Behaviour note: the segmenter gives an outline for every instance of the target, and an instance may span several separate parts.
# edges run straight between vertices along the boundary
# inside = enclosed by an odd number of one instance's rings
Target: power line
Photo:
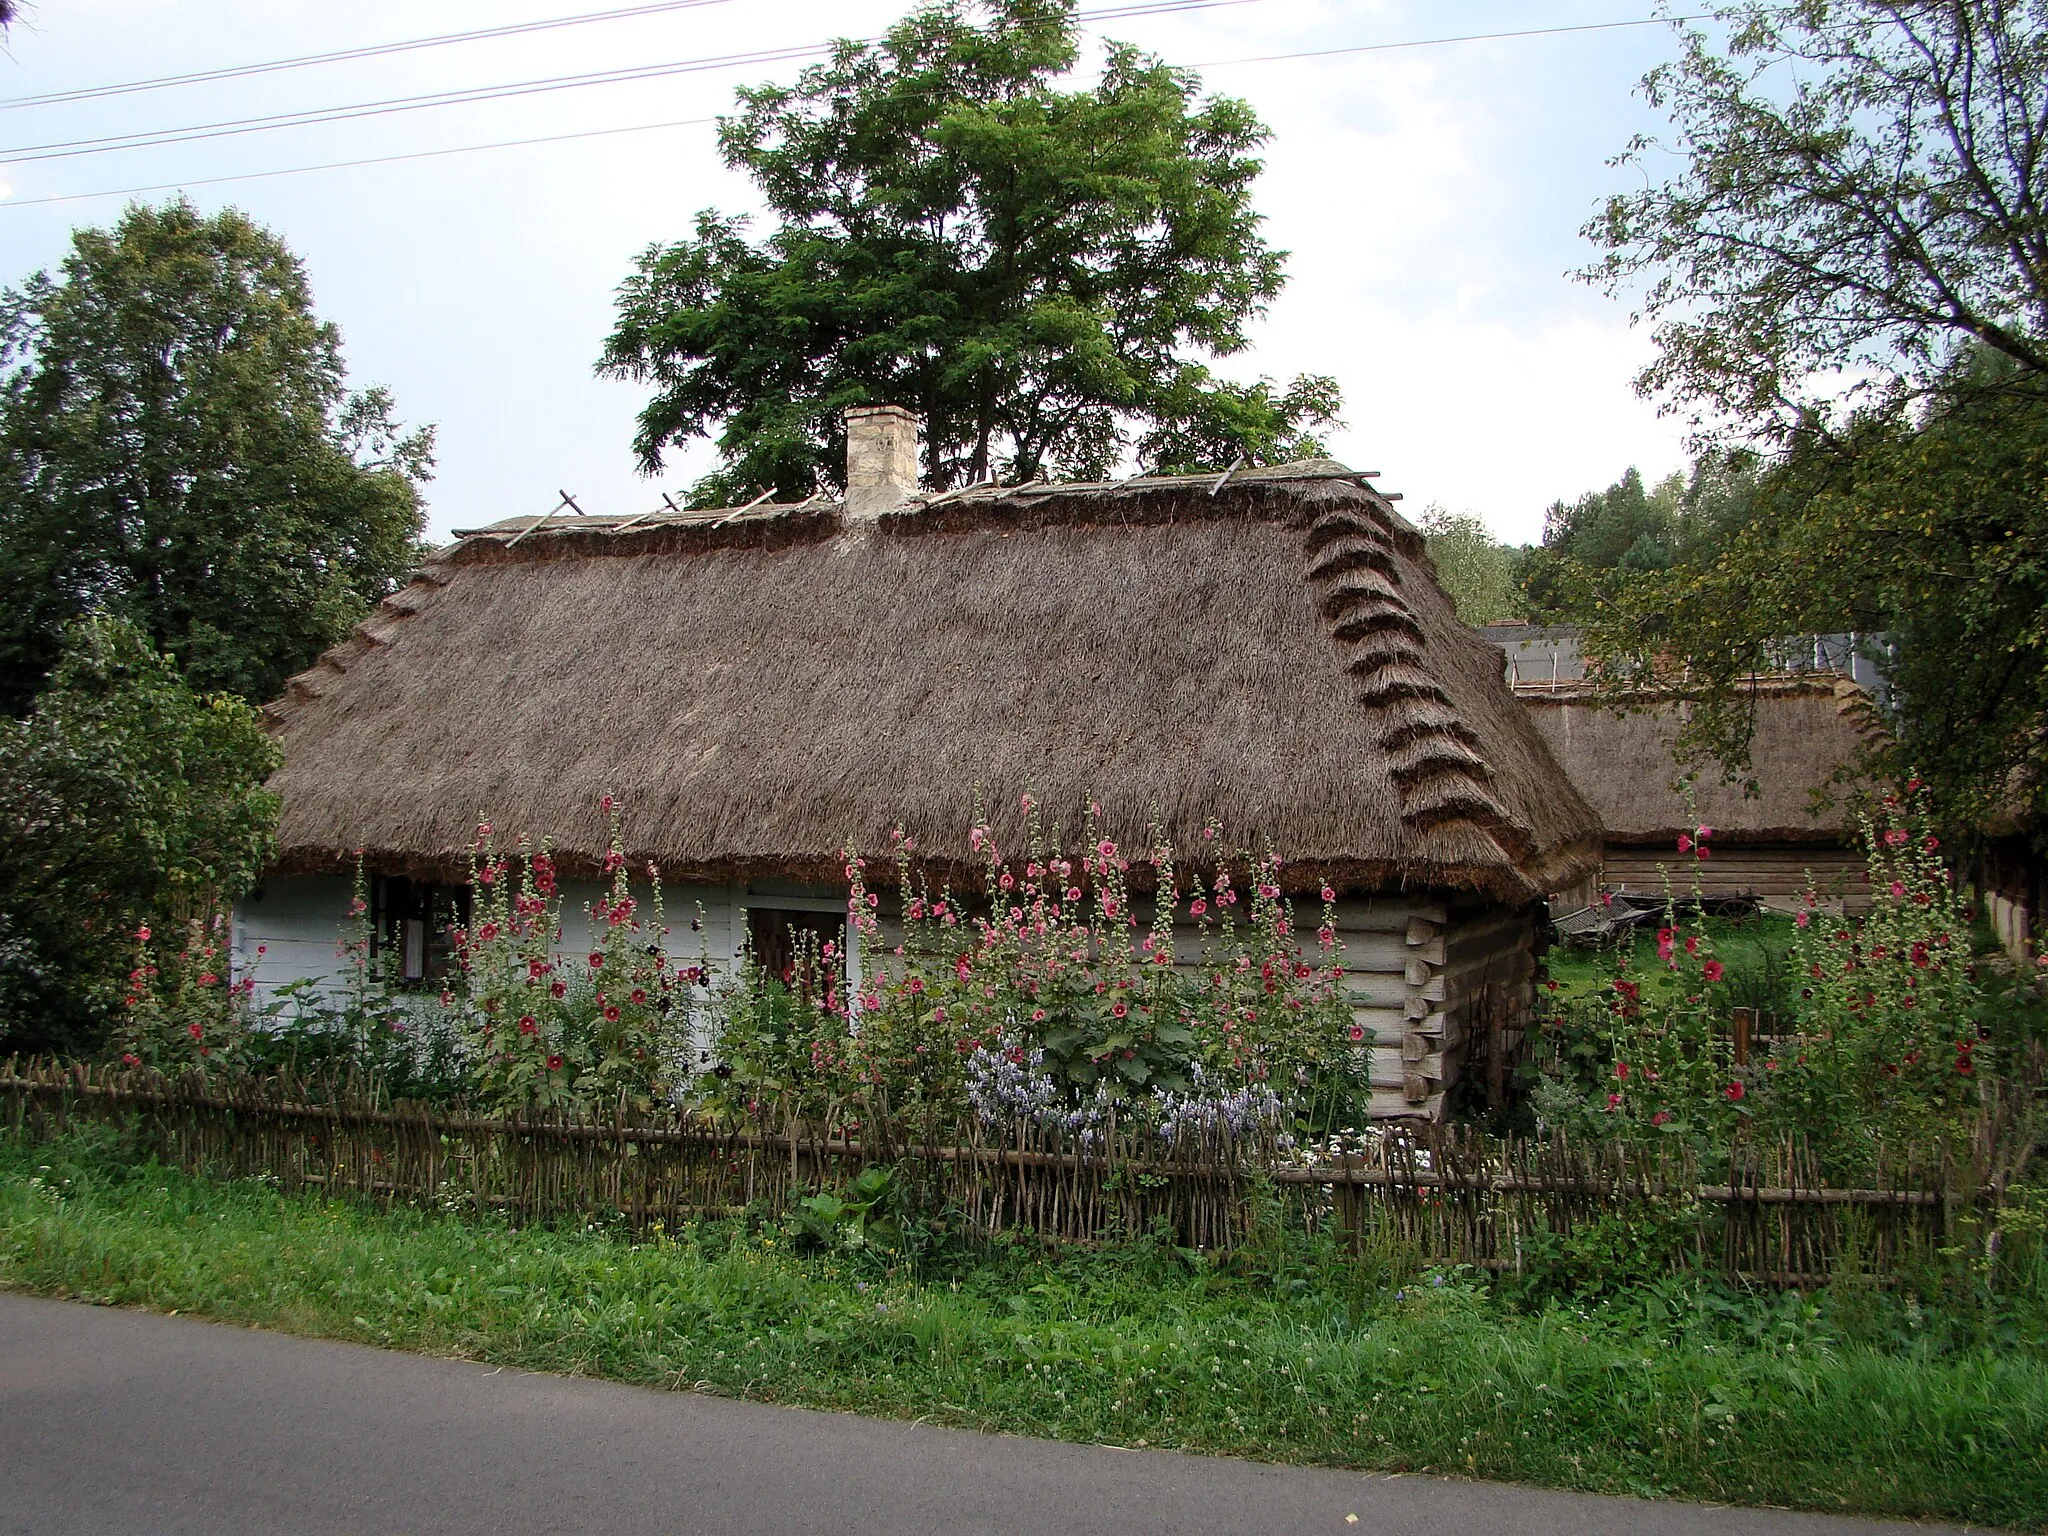
[[[0,150],[0,159],[19,164],[186,143],[295,127],[310,126],[444,106],[467,104],[601,85],[632,83],[682,74],[786,61],[818,55],[830,45],[811,44],[531,80],[505,85],[432,93],[326,109],[315,109],[206,124]]]
[[[720,4],[730,0],[658,0],[652,3],[599,12],[584,13],[294,57],[14,98],[0,98],[0,110],[58,104],[190,85],[483,40],[500,38]]]
[[[1368,53],[1469,42],[1505,40],[1678,24],[1711,18],[1695,15],[1675,16],[1556,26],[1385,43],[1323,48],[1296,52],[1200,62],[1185,67],[1191,68],[1209,68],[1351,54]]]
[[[58,194],[0,203],[0,208],[33,206],[133,195],[411,161],[512,148],[535,146],[709,124],[719,119],[716,115],[572,132],[314,164],[84,193]],[[1372,52],[1396,51],[1484,41],[1511,40],[1699,20],[1691,15],[1407,40],[1376,44],[1344,46],[1282,54],[1214,60],[1188,68],[1210,68]],[[1192,7],[1161,5],[1157,9],[1179,9]]]
[[[702,57],[404,97],[157,130],[150,130],[0,149],[0,159],[24,164],[353,120],[369,117],[604,85],[632,83],[684,74],[805,58],[830,52],[832,41],[718,56]],[[1256,3],[1262,0],[1139,0],[1077,13],[1080,20],[1099,21]]]
[[[266,179],[331,170],[391,164],[446,156],[703,125],[718,121],[715,115],[694,118],[547,135],[291,167],[87,193],[60,194],[0,203],[0,207],[23,207],[176,190],[192,187]]]

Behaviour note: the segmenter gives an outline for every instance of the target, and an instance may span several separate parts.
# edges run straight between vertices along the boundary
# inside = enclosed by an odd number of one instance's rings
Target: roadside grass
[[[1359,1263],[1297,1233],[1223,1264],[1152,1240],[1086,1252],[939,1245],[910,1266],[858,1254],[795,1254],[786,1231],[725,1221],[640,1240],[602,1229],[531,1228],[281,1193],[259,1182],[209,1181],[127,1158],[116,1135],[80,1132],[46,1144],[0,1134],[0,1287],[554,1372],[1044,1437],[1386,1471],[1432,1471],[1588,1490],[2032,1526],[2048,1521],[2048,1354],[2036,1325],[1978,1311],[1953,1318],[1865,1289],[1815,1299],[1676,1279],[1594,1300],[1545,1300],[1466,1275],[1418,1272],[1393,1252]]]

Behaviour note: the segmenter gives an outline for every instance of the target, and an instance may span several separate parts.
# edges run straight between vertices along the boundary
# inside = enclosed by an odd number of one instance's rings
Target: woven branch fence
[[[839,1187],[872,1162],[897,1167],[926,1209],[946,1208],[977,1232],[1024,1231],[1063,1241],[1100,1241],[1166,1228],[1187,1246],[1229,1250],[1282,1220],[1346,1232],[1356,1248],[1396,1246],[1427,1261],[1517,1270],[1535,1233],[1569,1234],[1603,1218],[1651,1216],[1688,1239],[1672,1246],[1671,1260],[1762,1283],[1816,1286],[1847,1272],[1883,1277],[1996,1220],[2002,1188],[1941,1163],[1903,1158],[1864,1188],[1828,1188],[1801,1147],[1745,1145],[1709,1168],[1688,1149],[1491,1138],[1461,1127],[1385,1133],[1358,1152],[1307,1162],[1271,1134],[1241,1135],[1224,1127],[1166,1142],[1148,1127],[1106,1123],[1083,1135],[1026,1123],[1000,1133],[971,1120],[938,1137],[880,1147],[798,1125],[779,1133],[670,1115],[600,1114],[479,1117],[279,1077],[236,1081],[19,1061],[0,1073],[0,1108],[10,1129],[47,1139],[80,1122],[122,1126],[144,1153],[193,1172],[456,1210],[503,1212],[519,1222],[594,1216],[641,1228],[751,1212],[773,1220],[809,1194]]]

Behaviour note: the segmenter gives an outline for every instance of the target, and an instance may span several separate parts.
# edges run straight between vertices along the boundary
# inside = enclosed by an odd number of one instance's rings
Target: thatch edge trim
[[[1491,790],[1492,774],[1470,729],[1455,719],[1454,703],[1426,669],[1426,633],[1401,593],[1401,576],[1392,555],[1404,532],[1392,521],[1392,507],[1366,487],[1356,503],[1326,507],[1311,523],[1304,538],[1304,578],[1321,593],[1319,606],[1345,670],[1355,680],[1355,699],[1378,718],[1380,745],[1396,763],[1393,777],[1402,803],[1402,820],[1419,834],[1460,822],[1486,835],[1510,866],[1530,884],[1530,895],[1542,893],[1543,881],[1525,869],[1536,849],[1533,831],[1504,808]]]

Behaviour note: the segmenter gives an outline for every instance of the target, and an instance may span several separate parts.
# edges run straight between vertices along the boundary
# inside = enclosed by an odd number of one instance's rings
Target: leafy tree
[[[1684,745],[1738,767],[1747,763],[1753,700],[1744,680],[1774,667],[1779,637],[1810,632],[1883,632],[1891,707],[1864,766],[1896,778],[1919,772],[1952,823],[1973,827],[2014,811],[2048,812],[2048,509],[2048,401],[2029,410],[1965,384],[1954,403],[1930,415],[1895,406],[1868,409],[1832,431],[1798,434],[1760,482],[1746,518],[1705,560],[1628,580],[1587,580],[1588,645],[1615,681],[1659,671],[1693,700]]]
[[[1437,505],[1424,511],[1419,526],[1439,581],[1451,597],[1459,618],[1469,625],[1483,625],[1494,620],[1522,617],[1525,604],[1516,582],[1517,550],[1494,540],[1482,520],[1471,514],[1454,514]]]
[[[1517,575],[1531,613],[1561,621],[1575,596],[1583,594],[1588,573],[1635,573],[1668,569],[1676,562],[1701,560],[1746,515],[1756,479],[1753,454],[1708,453],[1696,462],[1689,475],[1675,472],[1649,489],[1635,467],[1603,491],[1587,492],[1572,502],[1555,501],[1546,512],[1542,545],[1526,551]]]
[[[1995,376],[2002,392],[2048,393],[2048,113],[2048,8],[2033,0],[1738,0],[1713,8],[1727,41],[1724,52],[1699,27],[1681,29],[1682,55],[1645,78],[1645,94],[1673,120],[1675,143],[1638,138],[1622,161],[1650,171],[1647,150],[1676,151],[1684,166],[1676,176],[1612,198],[1584,233],[1607,252],[1585,275],[1615,292],[1638,292],[1659,352],[1639,380],[1644,388],[1741,425],[1788,432],[1833,401],[1845,376],[1864,375],[1877,393],[1949,392],[1960,381],[1952,365],[1962,346],[1977,345],[2013,364]]]
[[[1056,89],[1079,55],[1072,0],[947,0],[912,13],[878,45],[844,42],[793,86],[749,88],[719,130],[725,162],[756,182],[777,222],[764,240],[749,239],[746,220],[704,211],[693,238],[649,248],[624,286],[599,371],[656,386],[634,440],[643,469],[657,471],[667,446],[714,434],[725,464],[692,494],[719,503],[762,486],[801,495],[843,480],[842,409],[860,403],[901,403],[925,417],[927,483],[1106,472],[1128,452],[1148,466],[1182,468],[1313,455],[1339,404],[1329,378],[1236,385],[1216,379],[1205,360],[1243,351],[1246,326],[1282,288],[1282,254],[1266,246],[1249,197],[1266,131],[1243,101],[1199,97],[1196,77],[1114,44],[1093,87]]]
[[[121,994],[140,926],[167,926],[244,893],[269,853],[277,814],[277,799],[262,787],[279,756],[252,706],[230,695],[196,696],[134,625],[97,616],[69,630],[50,685],[26,719],[0,719],[0,825],[0,1037],[10,1049],[90,1049],[103,1038]]]
[[[123,614],[177,661],[194,686],[265,698],[336,639],[414,563],[422,516],[417,487],[431,465],[431,430],[402,431],[382,390],[346,394],[338,331],[315,316],[303,266],[279,239],[232,210],[206,218],[184,202],[130,207],[112,229],[80,229],[56,278],[40,273],[0,297],[0,708],[25,711],[54,662],[66,625],[87,612]]]
[[[1919,769],[1934,785],[1941,811],[1965,827],[2019,803],[2041,823],[2048,772],[2048,518],[2048,129],[2048,7],[2035,0],[1740,0],[1717,8],[1725,44],[1688,29],[1680,57],[1645,81],[1650,99],[1671,115],[1681,170],[1612,200],[1586,232],[1607,254],[1587,275],[1617,292],[1638,292],[1659,352],[1639,381],[1708,432],[1749,435],[1775,447],[1749,497],[1725,498],[1715,539],[1660,573],[1583,581],[1579,601],[1607,679],[1622,685],[1657,671],[1692,698],[1690,743],[1738,766],[1747,760],[1747,677],[1770,662],[1779,635],[1818,630],[1885,631],[1894,705],[1873,767]]]

